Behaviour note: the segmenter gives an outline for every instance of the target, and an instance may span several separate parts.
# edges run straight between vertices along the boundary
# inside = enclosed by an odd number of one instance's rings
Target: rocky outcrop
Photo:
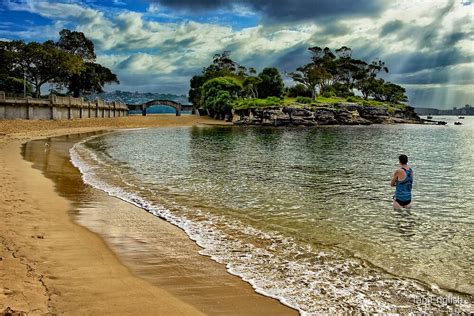
[[[422,120],[417,116],[412,107],[408,107],[404,110],[393,108],[384,107],[364,106],[353,103],[338,103],[334,104],[326,104],[316,107],[302,107],[290,106],[281,108],[277,107],[258,109],[249,109],[237,111],[238,119],[234,120],[234,125],[251,125],[274,126],[299,126],[334,125],[358,125],[381,124],[406,123],[422,123]]]

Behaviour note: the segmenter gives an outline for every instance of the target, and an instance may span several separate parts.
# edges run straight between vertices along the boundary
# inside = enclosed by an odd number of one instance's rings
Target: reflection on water
[[[466,293],[465,299],[471,302],[474,289],[472,266],[474,237],[472,232],[474,201],[473,125],[467,118],[465,126],[420,126],[416,125],[331,127],[307,129],[243,128],[222,127],[143,130],[98,137],[76,147],[75,153],[91,183],[115,195],[119,195],[180,226],[204,248],[203,253],[227,264],[230,270],[251,281],[261,291],[307,312],[376,311],[396,311],[407,312],[406,308],[429,312],[452,308],[436,305],[412,307],[413,298],[450,294],[427,288],[439,288]],[[388,184],[400,153],[406,153],[414,165],[415,175],[413,208],[409,210],[394,210],[391,206],[392,189]]]

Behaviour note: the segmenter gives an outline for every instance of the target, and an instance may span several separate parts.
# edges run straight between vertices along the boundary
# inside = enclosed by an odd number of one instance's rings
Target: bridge
[[[146,116],[146,111],[149,107],[157,105],[164,105],[169,106],[175,109],[176,111],[176,116],[180,116],[181,115],[181,111],[185,110],[192,111],[192,114],[194,114],[195,110],[192,105],[183,105],[177,102],[169,100],[154,100],[141,104],[127,104],[127,106],[130,111],[135,110],[141,110],[143,116]]]

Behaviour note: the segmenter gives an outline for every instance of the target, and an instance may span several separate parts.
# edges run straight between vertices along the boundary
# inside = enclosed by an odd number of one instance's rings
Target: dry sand
[[[94,207],[90,204],[82,209],[66,191],[77,192],[75,188],[81,186],[79,175],[66,159],[67,147],[63,148],[54,155],[48,168],[75,179],[60,183],[51,176],[47,177],[21,157],[21,145],[29,140],[52,136],[121,128],[145,127],[188,126],[199,124],[217,124],[214,120],[193,116],[174,116],[162,115],[156,116],[64,121],[0,121],[0,315],[7,307],[33,315],[50,313],[83,314],[197,315],[202,314],[290,315],[296,312],[276,301],[256,294],[249,285],[238,278],[228,274],[223,266],[197,254],[198,247],[179,229],[139,209],[96,190],[92,195]],[[36,145],[36,151],[29,150],[29,160],[34,161],[41,153]],[[104,223],[111,208],[116,214],[113,221]],[[153,243],[144,243],[139,239],[146,235],[154,237]],[[145,227],[146,231],[137,230],[132,227]],[[68,146],[78,139],[73,137]],[[79,218],[72,211],[82,214]],[[74,220],[87,227],[76,224]]]

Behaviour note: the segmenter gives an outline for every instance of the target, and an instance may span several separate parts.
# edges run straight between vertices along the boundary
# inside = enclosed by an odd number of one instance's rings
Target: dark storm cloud
[[[384,36],[400,30],[404,25],[405,24],[401,21],[399,20],[396,20],[388,22],[382,27],[381,33],[380,31],[380,36]]]
[[[437,51],[423,53],[421,52],[417,52],[411,53],[405,52],[388,55],[384,58],[392,73],[412,73],[427,69],[430,69],[449,66],[464,63],[472,62],[472,57],[462,55],[458,48],[446,48],[446,49]]]
[[[383,10],[384,6],[381,1],[377,0],[354,1],[352,0],[295,0],[291,1],[285,0],[275,0],[271,1],[263,0],[232,0],[228,1],[218,0],[152,0],[148,2],[158,3],[164,6],[175,9],[191,12],[221,9],[232,9],[236,6],[243,6],[249,8],[253,11],[262,15],[264,19],[271,21],[287,22],[342,16],[372,16],[377,14]]]
[[[468,38],[469,38],[469,34],[468,33],[460,32],[454,32],[456,33],[448,34],[444,39],[444,44],[447,46],[452,46],[456,44],[461,40]]]
[[[351,28],[343,24],[338,21],[327,21],[325,22],[320,25],[324,28],[323,29],[320,33],[325,35],[326,36],[340,36],[348,34],[352,32]]]
[[[300,44],[285,51],[276,59],[274,64],[282,71],[289,72],[293,71],[297,68],[310,62],[310,54],[308,50],[308,46],[304,44]]]
[[[460,85],[474,84],[474,79],[472,76],[472,68],[466,68],[458,67],[453,69],[450,67],[442,67],[435,69],[429,69],[418,73],[412,74],[407,74],[396,76],[394,76],[393,80],[400,84],[409,84],[413,85],[428,84],[462,84]]]

